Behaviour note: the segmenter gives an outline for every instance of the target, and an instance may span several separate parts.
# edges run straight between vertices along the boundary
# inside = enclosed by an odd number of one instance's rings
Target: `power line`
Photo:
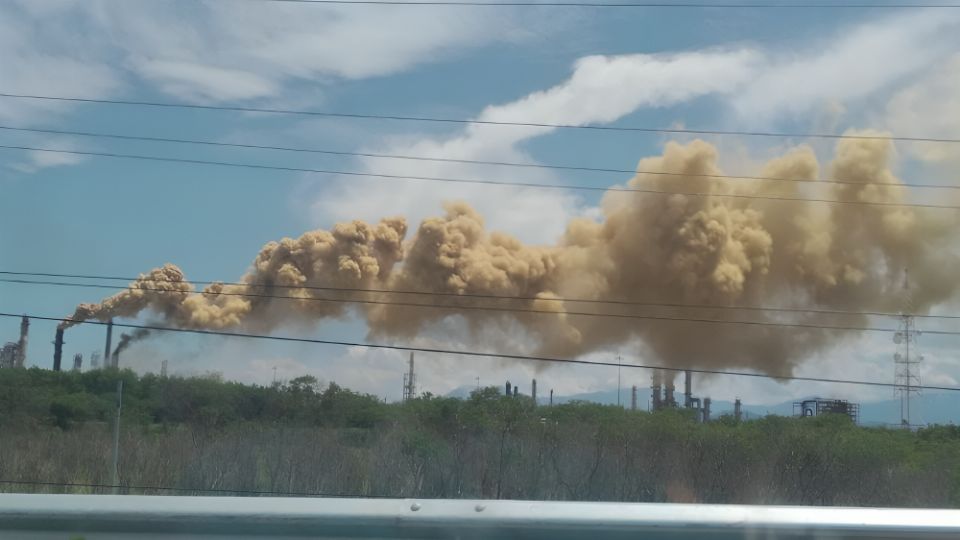
[[[785,323],[779,322],[712,319],[650,315],[603,313],[568,311],[561,312],[541,309],[485,306],[448,305],[357,299],[302,297],[250,293],[217,291],[211,292],[182,291],[141,286],[123,286],[10,279],[0,279],[1,282],[36,285],[45,285],[132,291],[136,290],[178,295],[199,294],[214,296],[227,296],[293,300],[350,304],[377,305],[452,310],[485,311],[494,312],[596,317],[677,322],[758,326],[782,329],[792,329],[797,328],[823,330],[892,333],[897,329],[875,327],[828,325],[808,323]],[[951,334],[960,335],[960,331]],[[929,333],[939,333],[937,330]]]
[[[295,496],[299,497],[346,498],[387,498],[386,496],[376,495],[360,495],[348,493],[313,492],[281,491],[271,491],[236,489],[210,488],[185,488],[165,486],[129,485],[113,484],[58,482],[32,481],[0,479],[0,484],[11,485],[24,485],[48,487],[58,487],[104,489],[119,489],[143,491],[166,491],[212,493],[227,493],[255,495]]]
[[[219,166],[316,174],[338,175],[387,179],[503,186],[514,186],[545,189],[638,193],[666,195],[680,195],[698,197],[708,197],[835,204],[891,207],[903,208],[907,207],[960,210],[960,206],[925,203],[907,203],[880,201],[846,200],[739,194],[735,193],[714,193],[675,191],[669,191],[611,186],[605,187],[578,185],[569,185],[441,177],[433,177],[360,172],[285,166],[276,166],[248,163],[153,156],[145,155],[44,148],[13,145],[0,145],[0,149],[20,150],[75,155],[176,163],[182,164]]]
[[[245,333],[132,324],[113,322],[114,327],[204,335],[327,345],[430,353],[472,357],[493,358],[565,364],[631,368],[636,369],[657,369],[673,372],[689,371],[693,373],[738,376],[771,379],[776,379],[883,387],[895,387],[893,383],[817,377],[793,376],[773,376],[760,373],[638,364],[627,364],[611,362],[501,353],[446,349],[362,342],[357,342]],[[68,322],[104,326],[109,323],[91,320],[74,320],[69,318],[51,317],[24,314],[4,313],[0,312],[0,317],[19,318],[25,316],[31,319],[58,322]],[[960,387],[924,386],[916,386],[921,389],[930,390],[960,391]]]
[[[670,128],[633,126],[585,125],[514,121],[501,121],[473,119],[373,114],[335,112],[329,111],[283,109],[217,105],[209,105],[127,100],[116,100],[23,94],[0,92],[0,97],[52,101],[187,109],[210,110],[339,118],[366,119],[455,124],[467,124],[590,130],[622,132],[659,133],[699,135],[742,136],[785,138],[806,138],[872,140],[910,142],[951,143],[960,143],[960,139],[948,138],[887,136],[816,133],[747,131]]]
[[[330,155],[450,163],[575,171],[626,174],[641,174],[661,176],[788,182],[817,186],[827,184],[866,186],[863,182],[832,179],[787,178],[779,177],[748,175],[734,175],[659,171],[545,164],[445,158],[362,152],[357,152],[255,144],[235,143],[206,140],[158,137],[83,131],[31,128],[0,125],[0,130],[134,141],[155,142],[232,148],[269,150]],[[906,188],[960,189],[960,185],[926,184],[907,184],[898,182],[881,181],[869,183],[873,185]]]
[[[824,315],[855,316],[900,317],[901,313],[888,312],[766,306],[701,304],[592,299],[552,296],[548,297],[532,296],[511,296],[465,292],[461,293],[434,291],[305,285],[263,284],[236,282],[194,280],[182,281],[160,278],[152,278],[148,281],[160,283],[189,283],[195,285],[218,285],[265,289],[310,290],[315,291],[405,295],[478,299],[596,304],[641,307],[749,311],[818,314]],[[136,282],[139,278],[134,277],[36,272],[0,271],[0,275],[7,275]],[[938,319],[960,319],[960,315],[911,314],[915,318]],[[21,280],[0,279],[0,282],[23,283],[46,283]],[[282,296],[259,295],[272,298],[302,298]],[[85,285],[72,283],[64,285]],[[130,287],[116,287],[121,289]]]

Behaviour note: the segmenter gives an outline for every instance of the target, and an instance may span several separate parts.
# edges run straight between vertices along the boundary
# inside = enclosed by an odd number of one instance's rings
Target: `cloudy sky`
[[[886,129],[899,136],[955,138],[960,131],[960,9],[636,9],[344,6],[227,1],[22,0],[0,4],[0,93],[456,118],[529,123],[656,126],[701,129],[839,133],[852,128]],[[171,261],[197,280],[238,280],[264,242],[346,220],[405,215],[411,223],[441,213],[444,201],[465,200],[482,212],[490,229],[508,232],[529,243],[555,242],[572,216],[597,217],[598,196],[575,191],[467,184],[448,184],[138,161],[0,149],[0,270],[131,276]],[[0,126],[102,132],[401,155],[632,169],[640,158],[657,154],[670,137],[665,134],[314,117],[40,101],[0,97]],[[229,378],[262,383],[307,373],[392,399],[399,396],[404,354],[381,350],[162,336],[135,345],[124,362],[141,371],[156,371],[163,358],[179,373],[221,372]],[[391,174],[609,186],[627,180],[624,175],[207,147],[45,135],[0,129],[0,145],[139,154]],[[420,388],[440,394],[459,386],[536,378],[563,394],[615,387],[616,369],[545,367],[484,359],[447,358],[423,354]],[[855,336],[804,363],[797,374],[888,381],[893,375],[889,334]],[[704,382],[699,393],[769,404],[812,393],[867,399],[891,398],[890,390],[718,377]],[[98,300],[97,291],[0,283],[0,311],[62,317],[79,302]],[[826,160],[835,143],[822,140],[706,137],[720,148],[726,171],[745,174],[789,145],[808,143]],[[960,164],[950,145],[899,144],[897,170],[903,178],[948,182]],[[954,386],[960,377],[953,340],[925,338],[924,382]],[[363,325],[349,319],[307,328],[282,328],[278,334],[363,341]],[[28,363],[49,366],[53,324],[35,321]],[[102,328],[71,329],[65,357],[102,348]],[[620,349],[591,354],[588,360],[647,362],[629,342]],[[418,342],[457,348],[456,332],[438,331]],[[624,384],[648,385],[648,373],[624,369]],[[0,340],[15,339],[18,320],[2,319]]]

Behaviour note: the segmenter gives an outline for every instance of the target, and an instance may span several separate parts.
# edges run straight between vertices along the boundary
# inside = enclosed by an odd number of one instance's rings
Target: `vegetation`
[[[2,484],[6,491],[101,492],[95,485],[107,483],[117,379],[124,379],[121,481],[128,493],[204,493],[213,489],[236,494],[297,493],[406,497],[483,498],[935,507],[960,506],[960,429],[947,425],[915,431],[856,427],[844,416],[801,419],[774,417],[739,423],[728,417],[700,425],[682,410],[651,414],[584,402],[537,408],[528,398],[506,398],[495,388],[481,389],[465,400],[426,395],[404,404],[391,404],[304,376],[269,388],[225,382],[214,376],[195,378],[141,376],[129,371],[55,372],[31,369],[0,371],[0,479],[76,484],[72,486]]]

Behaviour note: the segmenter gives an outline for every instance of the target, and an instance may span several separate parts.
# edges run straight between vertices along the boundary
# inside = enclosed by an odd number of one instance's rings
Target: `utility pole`
[[[119,448],[120,426],[122,403],[123,381],[121,378],[117,383],[116,400],[117,406],[113,437],[112,472],[112,479],[111,483],[113,487],[113,494],[119,494]]]

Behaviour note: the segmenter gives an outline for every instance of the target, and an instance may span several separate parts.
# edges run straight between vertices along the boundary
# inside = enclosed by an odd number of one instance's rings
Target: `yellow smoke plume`
[[[785,376],[805,358],[849,335],[838,331],[581,316],[570,311],[784,323],[782,314],[712,309],[687,309],[649,304],[769,305],[867,311],[902,309],[899,287],[907,267],[915,283],[912,308],[921,313],[955,295],[957,258],[948,241],[958,222],[955,214],[914,207],[821,203],[790,199],[817,198],[862,202],[901,203],[908,194],[891,170],[894,148],[888,140],[844,139],[838,142],[833,160],[822,167],[811,149],[800,146],[763,165],[760,176],[801,180],[797,182],[722,179],[716,148],[707,142],[667,143],[662,155],[642,159],[627,188],[667,192],[663,195],[619,190],[607,192],[601,202],[602,220],[573,219],[556,246],[529,246],[507,234],[486,231],[482,216],[463,201],[448,203],[445,216],[424,220],[410,240],[403,218],[385,219],[375,226],[357,221],[266,244],[239,285],[216,284],[196,292],[177,267],[169,264],[143,275],[128,290],[95,304],[83,304],[74,312],[73,320],[131,317],[148,308],[170,324],[188,328],[270,327],[286,319],[313,320],[344,315],[346,304],[311,300],[317,298],[398,300],[447,306],[443,309],[389,305],[362,305],[356,310],[366,318],[371,338],[408,339],[454,314],[463,319],[476,337],[490,327],[520,325],[535,343],[534,353],[573,356],[638,340],[659,363],[680,367],[745,367]],[[858,326],[866,323],[864,315],[797,314],[787,321]],[[313,289],[309,287],[397,289],[450,294],[446,296],[388,296]],[[299,301],[221,295],[217,292],[242,292],[303,298]],[[550,313],[524,313],[460,309],[456,306],[520,308]],[[575,303],[556,299],[632,302],[640,305]],[[523,298],[508,300],[476,297],[485,295]],[[821,176],[845,183],[819,183]]]

